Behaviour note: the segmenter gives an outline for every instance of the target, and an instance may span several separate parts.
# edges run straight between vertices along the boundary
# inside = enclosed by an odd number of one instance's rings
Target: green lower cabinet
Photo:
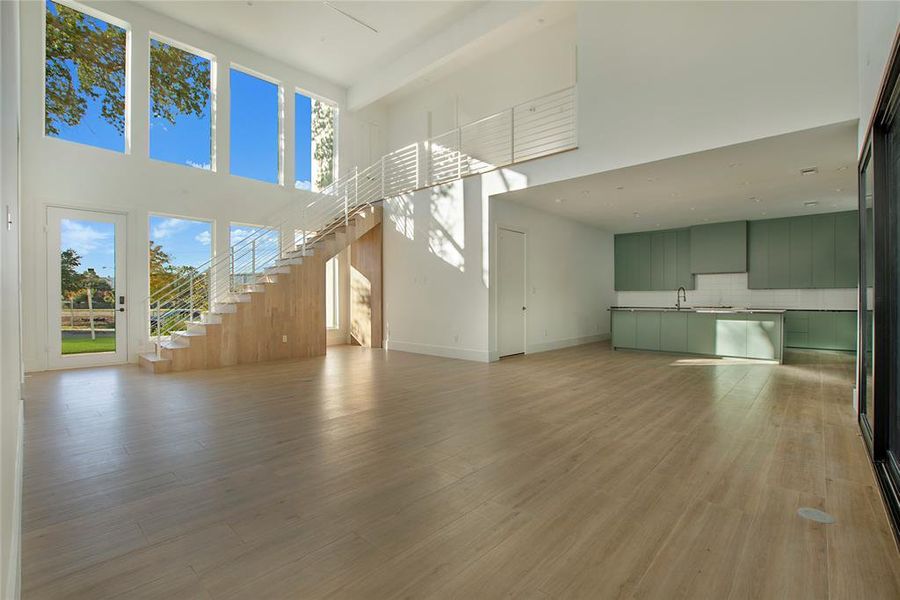
[[[785,346],[795,348],[850,351],[855,351],[857,342],[857,319],[855,311],[789,311],[785,318]]]
[[[694,354],[712,355],[716,353],[716,315],[712,314],[696,313],[688,313],[687,352]]]
[[[660,350],[668,352],[686,352],[688,347],[688,313],[666,312],[661,314],[660,321]]]
[[[856,351],[857,347],[858,325],[856,312],[839,312],[834,314],[835,323],[834,326],[834,345],[836,350],[841,350]]]
[[[642,311],[640,312],[635,312],[636,320],[635,347],[640,349],[655,350],[660,350],[660,334],[661,312]]]
[[[718,315],[716,322],[716,347],[715,354],[720,356],[741,357],[746,356],[747,350],[747,322],[744,315]]]
[[[746,315],[747,331],[747,346],[746,357],[751,358],[773,360],[781,360],[783,343],[782,338],[782,322],[780,318],[762,314]]]
[[[636,320],[634,312],[618,311],[611,311],[611,319],[612,343],[613,347],[630,348],[636,347],[635,344]]]

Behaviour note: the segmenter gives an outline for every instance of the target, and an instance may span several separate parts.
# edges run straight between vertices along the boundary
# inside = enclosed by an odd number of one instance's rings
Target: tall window
[[[234,68],[230,72],[230,91],[231,95],[230,118],[231,134],[230,157],[230,170],[232,174],[273,183],[280,183],[280,133],[279,86],[273,83]]]
[[[335,141],[335,128],[338,111],[337,106],[324,100],[309,97],[298,92],[295,97],[295,187],[299,189],[320,190],[328,186],[334,180],[336,164]]]
[[[80,11],[65,5],[46,0],[45,84],[45,133],[49,136],[121,152],[126,150],[126,65],[127,25]]]
[[[211,59],[151,37],[150,45],[150,158],[208,170],[212,169]]]
[[[327,261],[325,265],[326,277],[326,327],[332,329],[336,329],[340,327],[339,318],[339,266],[338,257],[336,256]]]
[[[149,238],[150,282],[151,294],[164,287],[177,277],[199,272],[212,257],[212,223],[207,221],[165,216],[151,215],[149,219],[150,234]]]

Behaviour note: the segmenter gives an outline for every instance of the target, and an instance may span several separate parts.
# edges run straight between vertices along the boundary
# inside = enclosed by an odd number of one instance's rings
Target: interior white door
[[[526,266],[525,253],[526,237],[523,232],[500,228],[498,233],[498,344],[500,357],[525,353],[526,312]]]
[[[49,208],[47,233],[48,261],[49,367],[65,368],[127,363],[125,240],[126,220],[123,214],[73,209]]]

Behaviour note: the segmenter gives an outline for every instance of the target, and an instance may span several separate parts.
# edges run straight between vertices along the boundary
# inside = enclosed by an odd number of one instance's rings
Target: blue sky
[[[274,183],[278,182],[279,154],[278,131],[278,85],[233,68],[230,71],[230,110],[231,144],[229,172],[236,175]],[[210,169],[212,136],[210,101],[202,116],[178,115],[175,125],[163,119],[150,117],[150,157],[156,159],[206,169]],[[102,118],[99,101],[88,98],[86,112],[80,123],[74,126],[59,125],[58,138],[117,151],[124,152],[125,142],[124,136]],[[311,98],[295,92],[295,187],[309,190],[311,177]],[[88,15],[86,19],[100,29],[116,26]],[[55,4],[46,0],[48,11],[56,15]],[[210,64],[209,60],[193,54],[195,61]],[[77,82],[75,64],[70,62],[69,69]],[[150,40],[154,44],[161,44],[156,40]]]
[[[103,277],[114,277],[115,265],[115,225],[109,222],[67,219],[60,219],[60,252],[71,249],[81,257],[81,264],[76,270],[81,273],[89,268],[93,268],[97,274]]]
[[[232,174],[274,183],[278,182],[279,159],[278,136],[278,85],[269,82],[232,68],[230,74],[231,110],[230,121],[231,127],[230,170]]]
[[[202,116],[179,114],[174,125],[164,118],[153,117],[153,101],[150,102],[150,158],[157,159],[209,170],[211,165],[211,93]],[[208,59],[190,53],[191,61],[199,65],[205,65],[208,72],[211,64]],[[161,42],[151,39],[151,45],[166,45]]]
[[[150,231],[150,240],[162,246],[163,251],[168,254],[172,263],[177,266],[199,266],[211,259],[212,223],[207,221],[151,215],[149,223]]]

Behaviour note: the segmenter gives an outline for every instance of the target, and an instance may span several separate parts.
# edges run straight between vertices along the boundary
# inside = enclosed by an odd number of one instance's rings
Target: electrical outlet
[[[282,337],[282,341],[283,343],[287,343],[288,339],[287,335],[283,335]]]

